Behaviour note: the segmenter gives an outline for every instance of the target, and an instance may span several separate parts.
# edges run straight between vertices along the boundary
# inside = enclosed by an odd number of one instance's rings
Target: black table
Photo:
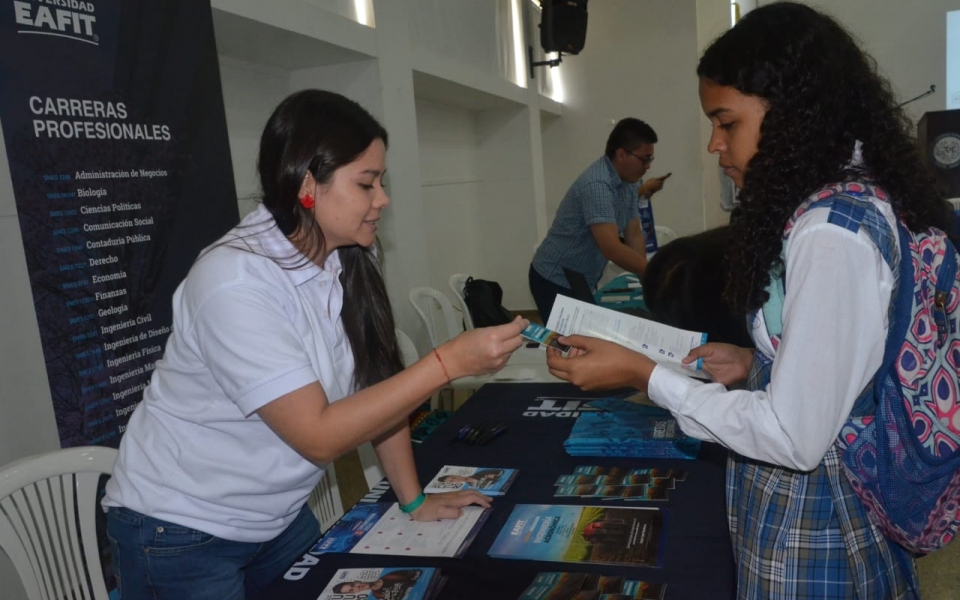
[[[494,510],[462,559],[329,554],[307,557],[266,589],[260,600],[315,600],[337,569],[370,566],[438,566],[449,579],[437,598],[444,600],[496,599],[515,600],[532,581],[536,573],[543,571],[586,571],[667,583],[666,598],[722,600],[735,597],[735,570],[724,510],[725,450],[713,444],[703,444],[697,460],[677,460],[569,457],[562,448],[584,399],[611,395],[585,393],[567,384],[487,384],[414,452],[422,484],[428,482],[443,465],[518,468],[519,475],[505,496],[493,499]],[[554,482],[559,475],[571,473],[576,465],[604,465],[634,468],[658,467],[688,470],[688,478],[678,483],[666,502],[601,501],[604,506],[657,506],[669,511],[662,568],[650,568],[495,559],[485,555],[516,504],[600,504],[588,498],[553,498]],[[509,430],[484,447],[447,443],[463,425],[470,423],[507,421]],[[365,499],[396,501],[392,491],[374,490]]]

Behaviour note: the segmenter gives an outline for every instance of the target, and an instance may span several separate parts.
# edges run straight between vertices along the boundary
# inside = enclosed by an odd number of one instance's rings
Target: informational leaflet
[[[656,508],[521,504],[516,506],[488,552],[490,556],[498,558],[580,563],[612,564],[657,567],[662,566],[662,543],[665,527],[664,511]]]
[[[684,330],[606,308],[590,304],[558,294],[545,327],[564,336],[577,334],[611,341],[636,351],[667,367],[680,371],[689,376],[710,379],[709,375],[702,371],[702,358],[689,366],[682,365],[681,361],[692,349],[707,343],[707,333]]]
[[[662,600],[666,591],[666,584],[637,579],[633,577],[628,578],[623,576],[576,572],[542,572],[537,574],[534,580],[517,600],[583,600],[588,598],[603,600]]]
[[[118,445],[126,423],[141,398],[171,331],[171,296],[201,250],[239,221],[210,2],[147,2],[143,0],[97,0],[89,2],[12,1],[0,13],[0,120],[50,391],[61,445]]]
[[[336,572],[317,600],[362,600],[366,599],[385,600],[428,600],[435,597],[445,579],[438,569],[430,567],[368,567],[364,568],[341,569]]]
[[[511,485],[517,474],[517,469],[499,468],[454,466],[448,465],[441,468],[437,475],[425,486],[424,493],[428,494],[449,492],[463,490],[476,490],[486,495],[493,496],[503,495]]]
[[[357,505],[344,515],[318,542],[311,552],[319,554],[329,552],[407,556],[459,557],[466,551],[490,511],[477,506],[463,506],[461,518],[421,522],[402,512],[397,503],[370,503]]]

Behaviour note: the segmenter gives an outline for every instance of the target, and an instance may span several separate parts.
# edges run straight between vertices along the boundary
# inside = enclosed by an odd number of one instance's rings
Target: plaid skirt
[[[743,599],[772,600],[829,599],[894,600],[919,599],[915,567],[912,559],[906,551],[887,540],[872,523],[843,473],[837,448],[832,446],[820,465],[813,472],[799,472],[756,461],[731,453],[727,469],[727,513],[738,573],[738,597]],[[769,380],[770,360],[763,356],[755,364],[749,383],[752,389],[762,389]]]

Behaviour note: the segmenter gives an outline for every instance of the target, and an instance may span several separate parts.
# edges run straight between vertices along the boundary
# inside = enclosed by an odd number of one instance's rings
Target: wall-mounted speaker
[[[933,166],[941,191],[947,199],[960,197],[960,109],[939,111],[931,111],[924,114],[918,123],[918,140],[929,162]]]
[[[541,46],[544,52],[558,52],[571,55],[576,55],[584,48],[587,26],[587,0],[541,0],[541,19],[540,30]]]

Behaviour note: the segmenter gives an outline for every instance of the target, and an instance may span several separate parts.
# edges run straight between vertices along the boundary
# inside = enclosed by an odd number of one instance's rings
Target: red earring
[[[306,209],[309,210],[313,209],[315,205],[315,201],[313,197],[309,194],[305,194],[300,200],[301,205]]]

